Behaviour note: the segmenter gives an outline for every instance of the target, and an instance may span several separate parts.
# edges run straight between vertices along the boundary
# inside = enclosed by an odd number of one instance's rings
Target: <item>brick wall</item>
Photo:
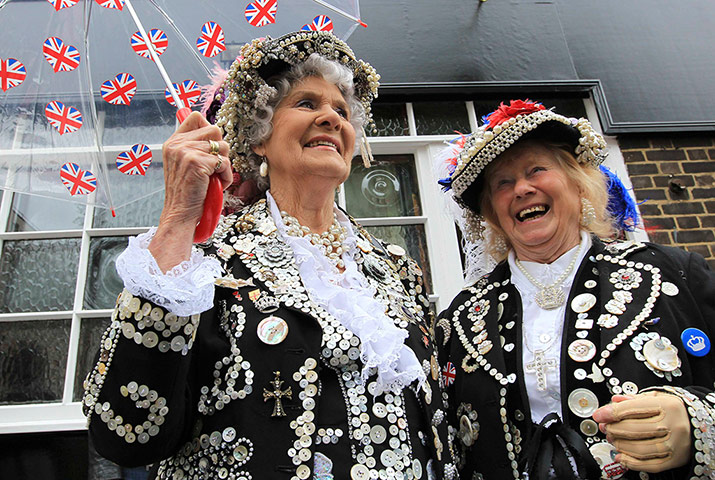
[[[699,253],[707,259],[711,267],[715,270],[715,135],[657,137],[624,135],[618,138],[638,203],[643,202],[639,207],[651,241],[659,244],[676,246]]]

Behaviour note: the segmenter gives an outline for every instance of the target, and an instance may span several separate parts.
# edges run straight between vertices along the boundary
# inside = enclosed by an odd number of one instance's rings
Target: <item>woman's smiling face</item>
[[[337,86],[319,77],[307,77],[295,85],[276,108],[273,117],[273,130],[269,139],[253,149],[260,155],[265,156],[268,160],[271,184],[275,185],[283,180],[314,179],[318,178],[334,180],[336,186],[344,181],[349,175],[355,144],[355,131],[350,122],[350,111],[347,103]]]
[[[567,176],[551,151],[538,142],[527,141],[513,146],[499,157],[485,172],[486,186],[489,190],[491,205],[497,223],[509,240],[519,259],[549,263],[580,242],[580,214],[581,206],[579,189]]]

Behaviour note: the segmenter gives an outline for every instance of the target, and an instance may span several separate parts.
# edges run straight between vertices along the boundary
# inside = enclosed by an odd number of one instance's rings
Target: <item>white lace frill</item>
[[[148,232],[130,238],[128,246],[116,260],[116,269],[127,290],[134,295],[142,297],[179,316],[187,316],[203,312],[213,307],[214,289],[214,280],[221,275],[222,267],[216,258],[205,257],[199,249],[193,247],[190,259],[179,264],[164,274],[149,251],[148,246],[156,231],[156,227],[152,227]]]
[[[356,238],[349,220],[339,209],[335,209],[339,221],[347,230],[346,242],[348,249],[342,257],[345,263],[345,273],[339,273],[322,252],[306,238],[287,235],[278,207],[268,191],[267,196],[270,211],[279,233],[287,244],[292,248],[301,279],[307,290],[311,300],[327,311],[345,327],[361,340],[361,359],[363,363],[362,377],[366,380],[374,371],[377,375],[377,394],[389,391],[397,393],[417,379],[420,384],[427,379],[415,354],[404,342],[408,335],[407,331],[398,328],[385,313],[385,306],[375,299],[376,291],[358,269],[357,263],[353,259],[356,252]]]

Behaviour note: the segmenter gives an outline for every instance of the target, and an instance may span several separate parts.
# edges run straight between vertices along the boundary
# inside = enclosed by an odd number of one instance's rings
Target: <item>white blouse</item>
[[[560,363],[561,347],[567,303],[552,310],[544,310],[534,301],[538,288],[528,280],[515,263],[516,258],[513,249],[509,254],[508,259],[511,275],[511,280],[520,293],[522,304],[522,364],[526,389],[530,405],[532,421],[538,424],[549,413],[554,412],[563,417],[561,403]],[[543,264],[527,261],[521,261],[522,266],[537,280],[545,285],[550,285],[565,271],[579,246],[575,246],[550,264]],[[589,234],[582,231],[579,257],[573,270],[562,284],[567,299],[579,267],[591,246],[592,242]],[[537,352],[543,356],[543,361],[547,363],[545,381],[545,390],[540,389],[533,363]]]

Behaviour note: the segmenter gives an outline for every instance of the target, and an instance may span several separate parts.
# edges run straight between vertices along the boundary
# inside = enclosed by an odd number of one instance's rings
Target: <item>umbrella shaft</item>
[[[125,0],[125,3],[133,20],[145,42],[148,50],[173,99],[177,108],[181,108],[185,106],[175,89],[160,59],[156,52],[152,43],[134,9],[130,0]]]

